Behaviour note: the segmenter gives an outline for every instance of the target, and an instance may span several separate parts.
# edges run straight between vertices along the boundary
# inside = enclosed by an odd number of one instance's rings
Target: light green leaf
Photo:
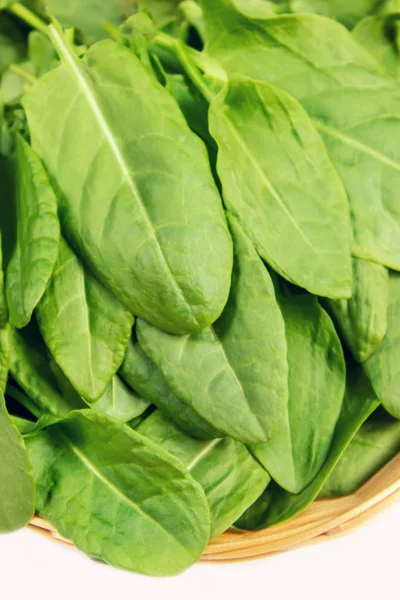
[[[267,441],[276,431],[284,416],[288,398],[286,343],[283,321],[269,274],[248,238],[233,216],[229,220],[234,241],[234,265],[231,290],[228,302],[220,319],[201,333],[178,337],[161,331],[141,320],[137,321],[137,334],[141,347],[159,369],[168,386],[176,396],[224,434],[244,443],[261,443]]]
[[[60,250],[55,269],[49,285],[37,309],[37,315],[40,331],[54,359],[71,382],[73,386],[84,399],[90,402],[95,401],[100,397],[121,365],[131,333],[134,317],[100,284],[90,275],[86,273],[79,260],[65,241],[61,239]]]
[[[331,159],[344,183],[350,204],[353,227],[353,252],[358,257],[380,263],[395,269],[400,269],[400,213],[398,207],[398,191],[400,184],[400,148],[397,142],[400,132],[400,87],[384,70],[368,51],[359,45],[348,31],[338,23],[313,15],[290,15],[266,18],[251,17],[237,7],[237,0],[201,0],[206,26],[206,50],[211,56],[220,61],[230,76],[241,75],[269,83],[284,90],[301,102],[324,141]]]
[[[140,347],[135,333],[129,342],[124,359],[119,372],[120,376],[127,382],[129,386],[144,398],[155,405],[168,417],[172,420],[184,431],[200,439],[211,439],[221,437],[221,433],[199,415],[189,406],[177,398],[168,387],[156,365],[150,360]]]
[[[61,395],[54,376],[49,365],[46,348],[37,330],[31,326],[20,331],[10,328],[10,371],[14,379],[38,408],[39,413],[48,413],[60,417],[69,413],[75,406],[71,406]]]
[[[266,491],[259,499],[242,517],[237,523],[238,527],[252,530],[271,526],[290,519],[303,510],[315,499],[345,450],[362,424],[380,404],[368,380],[362,370],[361,366],[351,363],[348,367],[348,376],[347,387],[340,417],[336,427],[334,438],[327,458],[323,466],[317,475],[300,494],[292,494],[284,490],[275,484],[270,484]]]
[[[389,420],[385,422],[376,420],[368,420],[360,429],[347,449],[344,453],[318,496],[323,498],[347,495],[352,493],[368,480],[396,454],[400,451],[400,421]]]
[[[56,66],[58,63],[58,58],[53,46],[48,36],[46,36],[43,32],[37,31],[33,31],[29,34],[28,41],[28,53],[29,59],[33,67],[34,73],[36,77],[40,77]]]
[[[365,370],[379,399],[387,411],[396,418],[400,419],[400,274],[390,273],[389,280],[389,300],[387,330],[386,334],[381,344],[374,354],[365,362]]]
[[[10,532],[25,526],[33,517],[35,505],[35,488],[27,453],[21,436],[8,415],[5,404],[3,395],[0,391],[0,511],[0,532]]]
[[[384,65],[390,74],[398,80],[400,79],[400,57],[399,53],[400,49],[399,43],[400,39],[400,13],[396,13],[382,16],[374,16],[368,17],[359,22],[353,31],[354,38],[368,49],[380,63]],[[400,2],[398,8],[400,11]]]
[[[170,575],[179,573],[197,561],[205,547],[209,534],[209,511],[204,493],[180,462],[158,446],[117,421],[94,411],[76,411],[60,422],[25,438],[37,486],[37,508],[40,514],[51,522],[63,536],[74,541],[76,546],[93,557],[101,559],[114,566],[150,575]]]
[[[253,457],[243,444],[228,438],[205,441],[196,440],[183,433],[157,410],[139,425],[136,431],[159,445],[165,450],[179,459],[204,489],[210,507],[211,517],[211,537],[215,537],[229,528],[239,517],[262,493],[270,481],[270,477]]]
[[[57,259],[60,233],[57,212],[57,201],[40,160],[27,143],[21,136],[17,135],[16,139],[17,173],[17,191],[16,195],[17,215],[17,236],[16,245],[7,269],[6,292],[11,324],[19,328],[25,327],[29,323],[33,311],[39,302],[48,284]]]
[[[277,293],[284,320],[288,350],[289,376],[289,399],[288,412],[278,433],[266,444],[251,447],[252,452],[280,486],[295,494],[305,488],[315,477],[325,461],[330,448],[341,409],[345,387],[346,371],[341,344],[331,320],[319,304],[317,298],[307,295],[295,295],[288,291]]]
[[[222,183],[224,200],[227,207],[239,220],[262,258],[285,278],[313,293],[334,298],[350,297],[352,284],[350,254],[351,237],[349,212],[346,195],[342,184],[330,161],[322,141],[301,105],[284,92],[267,84],[243,78],[234,78],[210,105],[210,131],[218,146],[217,170]]]
[[[170,94],[154,79],[131,51],[111,41],[100,42],[91,47],[84,61],[78,60],[58,30],[51,27],[53,40],[62,58],[62,65],[42,78],[24,100],[33,144],[61,189],[60,216],[65,232],[91,269],[129,310],[152,323],[173,333],[185,333],[203,328],[219,317],[228,296],[232,261],[231,242],[224,217],[220,198],[211,174],[204,145],[190,130]],[[58,98],[44,110],[49,98]]]
[[[331,314],[346,344],[350,349],[355,359],[360,362],[367,360],[379,346],[386,332],[387,327],[388,293],[389,278],[387,269],[380,265],[360,259],[353,259],[353,275],[354,285],[352,298],[348,300],[326,300],[326,307]]]

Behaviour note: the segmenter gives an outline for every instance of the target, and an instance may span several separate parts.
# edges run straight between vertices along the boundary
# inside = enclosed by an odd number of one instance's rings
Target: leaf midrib
[[[177,544],[184,550],[185,554],[188,553],[187,548],[172,534],[159,522],[155,520],[152,516],[143,510],[139,505],[134,502],[117,488],[114,484],[101,473],[96,467],[72,442],[65,432],[61,431],[61,435],[64,439],[71,450],[75,455],[89,471],[93,477],[99,480],[123,502],[134,509],[138,513],[154,525],[170,538],[174,539]]]

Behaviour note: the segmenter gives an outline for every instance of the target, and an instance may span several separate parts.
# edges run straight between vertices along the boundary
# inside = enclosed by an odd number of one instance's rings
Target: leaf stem
[[[155,46],[163,49],[172,52],[191,81],[202,94],[207,102],[211,102],[215,95],[213,89],[207,85],[206,81],[202,74],[202,71],[208,75],[210,75],[219,80],[225,81],[226,77],[225,72],[217,64],[202,53],[187,47],[179,40],[168,35],[163,32],[158,32],[154,40]]]
[[[29,25],[35,29],[44,33],[47,35],[48,31],[47,24],[35,14],[30,10],[19,2],[16,2],[11,4],[8,8],[9,12],[15,15],[24,21]]]
[[[10,71],[18,75],[24,79],[27,82],[31,84],[35,84],[37,82],[37,78],[34,75],[24,68],[16,64],[12,64],[10,67]]]

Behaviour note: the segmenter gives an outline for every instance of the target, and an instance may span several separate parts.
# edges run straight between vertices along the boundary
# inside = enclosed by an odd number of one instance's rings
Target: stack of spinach
[[[0,530],[7,533],[25,525],[37,511],[82,550],[117,567],[155,575],[177,574],[198,560],[209,539],[234,526],[245,529],[265,528],[293,517],[316,498],[351,493],[400,450],[400,86],[400,2],[371,0],[346,1],[182,0],[130,2],[90,0],[13,3],[2,0],[0,16],[0,230]]]

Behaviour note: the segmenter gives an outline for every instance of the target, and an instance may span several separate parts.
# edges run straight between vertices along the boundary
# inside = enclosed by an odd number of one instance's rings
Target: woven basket
[[[354,494],[340,498],[316,501],[298,516],[287,522],[263,530],[252,532],[229,531],[212,540],[202,556],[202,561],[236,561],[275,554],[339,536],[361,525],[390,504],[400,499],[400,453],[384,467]],[[32,528],[58,541],[70,545],[74,544],[60,536],[54,528],[45,520],[35,517],[30,524]]]

